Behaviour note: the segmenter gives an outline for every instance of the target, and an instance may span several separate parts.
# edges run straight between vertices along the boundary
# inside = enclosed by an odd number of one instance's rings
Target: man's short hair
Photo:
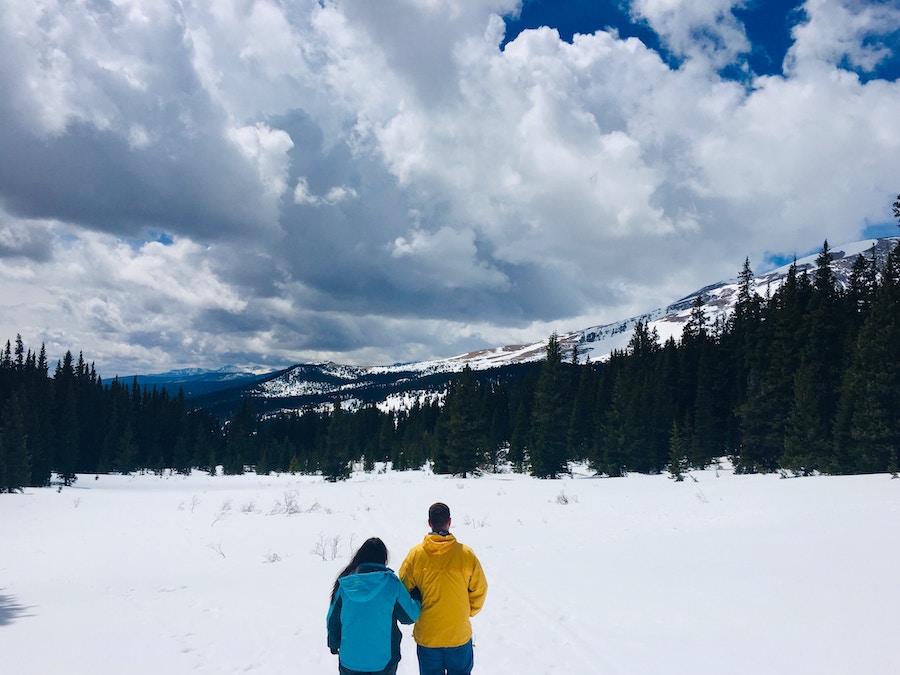
[[[439,502],[433,504],[429,509],[428,516],[432,529],[436,531],[446,529],[450,521],[450,511],[448,506],[443,503]]]

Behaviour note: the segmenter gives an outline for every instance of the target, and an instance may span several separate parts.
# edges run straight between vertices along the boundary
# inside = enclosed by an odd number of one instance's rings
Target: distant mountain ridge
[[[133,379],[137,380],[138,385],[143,388],[166,388],[170,394],[175,394],[179,389],[183,391],[186,397],[190,398],[218,391],[251,385],[266,377],[271,377],[272,373],[261,373],[243,370],[233,366],[225,366],[215,370],[196,368],[178,369],[159,374],[139,375],[119,379],[123,382],[129,382]]]
[[[387,366],[354,366],[331,363],[299,364],[278,372],[262,375],[223,369],[216,371],[177,371],[186,394],[198,396],[197,404],[214,407],[223,412],[245,396],[255,399],[260,413],[318,407],[340,398],[349,409],[373,402],[384,409],[404,408],[416,401],[433,400],[442,396],[448,382],[467,366],[483,377],[501,378],[543,361],[547,343],[545,339],[532,343],[483,349],[448,358]],[[711,322],[728,317],[734,309],[738,291],[737,277],[709,285],[668,305],[631,318],[559,334],[558,338],[563,350],[578,349],[580,360],[605,361],[613,351],[625,349],[638,321],[645,322],[664,341],[671,337],[679,339],[697,296],[702,298],[705,311]],[[900,240],[900,236],[863,240],[831,249],[833,271],[839,283],[846,287],[853,264],[859,254],[874,258],[880,263]],[[754,277],[754,289],[761,297],[773,293],[784,281],[792,263]],[[798,274],[815,270],[818,253],[796,260]],[[163,383],[171,374],[138,377],[141,383]]]

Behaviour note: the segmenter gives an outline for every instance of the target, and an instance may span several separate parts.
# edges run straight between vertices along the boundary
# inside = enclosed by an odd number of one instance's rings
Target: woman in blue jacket
[[[387,548],[380,538],[369,538],[359,549],[335,581],[327,617],[328,645],[333,654],[339,654],[339,675],[395,675],[401,656],[400,651],[401,633],[397,623],[411,624],[418,618],[421,609],[420,598],[414,599],[416,589],[410,594],[393,571],[387,568]]]

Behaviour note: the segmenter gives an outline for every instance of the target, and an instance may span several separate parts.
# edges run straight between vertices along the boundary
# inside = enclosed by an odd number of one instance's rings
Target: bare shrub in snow
[[[218,544],[213,544],[211,541],[208,545],[207,543],[207,547],[219,554],[222,558],[226,557],[222,549],[222,544],[221,540]]]
[[[232,506],[231,499],[226,499],[222,504],[219,511],[211,524],[211,527],[215,525],[218,521],[223,519],[229,516],[231,512]]]
[[[323,560],[334,560],[339,556],[340,548],[341,535],[335,535],[327,538],[324,534],[320,534],[319,539],[314,546],[311,553],[319,557]]]
[[[267,513],[267,515],[292,515],[302,513],[312,513],[322,508],[321,504],[316,500],[310,505],[305,507],[298,501],[298,495],[296,491],[289,491],[284,493],[283,497],[284,501],[276,501],[273,507]],[[325,508],[325,513],[331,513],[330,509]]]
[[[487,516],[483,516],[481,519],[477,519],[473,518],[468,515],[465,515],[464,520],[465,525],[472,527],[476,529],[485,527],[487,524]]]
[[[568,496],[563,488],[557,496],[555,500],[557,504],[563,505],[567,505],[570,503],[578,503],[578,499],[577,495]]]
[[[289,491],[284,493],[284,512],[288,515],[292,515],[300,512],[300,508],[298,500],[298,494],[294,491]]]

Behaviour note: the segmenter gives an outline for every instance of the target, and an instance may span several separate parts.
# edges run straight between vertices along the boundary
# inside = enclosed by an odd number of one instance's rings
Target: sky
[[[274,369],[307,360],[379,365],[451,356],[479,348],[534,341],[549,335],[630,317],[737,274],[746,257],[757,272],[791,256],[872,236],[900,234],[890,208],[900,189],[900,1],[642,0],[611,2],[525,0],[77,0],[0,1],[0,340],[22,338],[35,351],[44,343],[51,360],[80,350],[104,377],[188,367]]]

